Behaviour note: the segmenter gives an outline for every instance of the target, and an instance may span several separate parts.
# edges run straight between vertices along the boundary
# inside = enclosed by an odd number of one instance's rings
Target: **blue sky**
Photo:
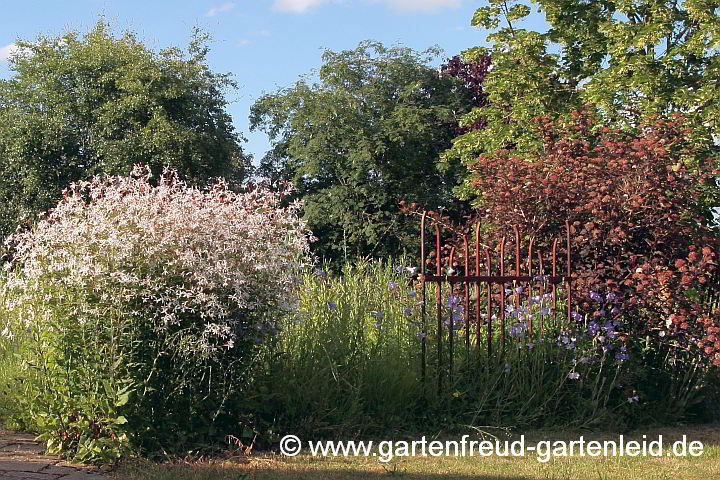
[[[259,160],[269,146],[263,132],[249,133],[248,122],[249,106],[263,93],[292,85],[299,77],[320,66],[322,49],[340,50],[351,49],[364,39],[378,40],[388,45],[401,44],[420,50],[436,45],[444,49],[448,57],[470,47],[482,44],[486,33],[469,26],[473,13],[483,3],[472,0],[153,0],[26,0],[22,2],[8,0],[3,6],[0,18],[0,77],[9,77],[6,58],[16,39],[32,40],[40,34],[59,35],[69,30],[88,31],[102,15],[119,31],[132,30],[151,48],[158,49],[170,46],[187,46],[193,26],[199,26],[212,35],[210,66],[216,72],[232,72],[240,88],[227,96],[232,102],[228,109],[238,131],[249,139],[244,148]]]

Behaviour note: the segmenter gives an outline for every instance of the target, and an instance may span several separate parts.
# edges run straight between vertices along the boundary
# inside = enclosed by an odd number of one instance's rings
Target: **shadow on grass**
[[[717,478],[716,473],[720,467],[720,424],[667,427],[655,427],[623,434],[626,440],[642,441],[643,434],[651,441],[662,435],[664,450],[685,435],[688,441],[700,440],[707,450],[701,458],[657,458],[647,457],[625,458],[561,458],[549,463],[539,463],[532,459],[449,457],[434,458],[424,457],[396,459],[387,464],[362,458],[313,458],[300,456],[290,459],[270,454],[261,454],[245,459],[213,459],[206,461],[188,463],[179,461],[162,463],[156,463],[146,460],[137,460],[124,464],[112,474],[113,480],[374,480],[388,479],[415,480],[531,480],[566,479],[581,480],[647,478],[662,480],[706,480]],[[540,440],[576,440],[582,435],[588,440],[617,440],[621,433],[558,432],[530,432],[528,442]]]
[[[227,466],[223,467],[208,465],[160,465],[150,466],[146,465],[143,469],[134,468],[130,469],[125,468],[115,472],[112,476],[112,480],[259,480],[385,480],[390,479],[413,480],[539,480],[539,477],[485,474],[429,473],[407,472],[400,468],[387,467],[386,469],[378,468],[366,469],[334,469],[312,468],[306,469],[286,468],[276,465],[267,467],[255,466],[247,468]]]

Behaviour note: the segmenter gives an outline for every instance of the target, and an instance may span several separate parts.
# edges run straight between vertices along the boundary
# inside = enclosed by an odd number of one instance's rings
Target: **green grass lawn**
[[[429,457],[399,458],[383,464],[376,458],[315,458],[302,454],[292,459],[269,453],[255,453],[247,457],[184,462],[153,463],[146,461],[131,461],[120,466],[112,475],[115,480],[182,480],[186,479],[209,480],[291,480],[351,480],[389,478],[428,480],[502,479],[507,480],[705,480],[720,479],[720,425],[697,427],[681,427],[670,429],[650,429],[629,434],[625,437],[641,440],[644,433],[650,441],[662,433],[665,445],[687,434],[688,441],[698,440],[704,443],[704,455],[697,457],[628,457],[594,458],[584,457],[556,458],[541,464],[533,455],[524,458],[478,457]],[[587,439],[617,439],[618,434],[602,434],[542,432],[534,432],[526,436],[532,440],[576,440],[581,434]]]

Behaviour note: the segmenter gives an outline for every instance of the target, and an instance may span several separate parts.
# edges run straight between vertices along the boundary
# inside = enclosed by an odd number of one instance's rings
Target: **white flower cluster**
[[[64,305],[63,291],[83,300],[63,307],[70,321],[85,322],[114,312],[151,322],[160,331],[193,319],[195,337],[187,343],[198,352],[216,350],[218,344],[230,348],[267,316],[294,304],[292,293],[298,280],[298,272],[309,263],[309,233],[297,214],[298,204],[280,208],[280,194],[260,189],[245,193],[234,193],[222,180],[205,191],[190,187],[178,179],[174,171],[166,170],[155,186],[150,181],[150,172],[144,167],[136,167],[130,177],[97,178],[75,184],[65,192],[64,199],[31,231],[13,236],[18,267],[9,272],[6,287],[17,294],[6,297],[23,320],[23,328],[42,324],[52,306]]]

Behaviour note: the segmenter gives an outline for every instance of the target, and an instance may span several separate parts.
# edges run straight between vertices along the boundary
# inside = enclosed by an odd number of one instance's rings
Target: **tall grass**
[[[514,324],[508,314],[505,349],[500,347],[500,333],[496,322],[492,353],[487,348],[487,326],[481,327],[479,343],[474,326],[470,326],[468,347],[464,319],[466,314],[445,288],[440,304],[436,304],[436,285],[426,284],[426,316],[422,318],[420,283],[412,280],[401,261],[346,265],[339,275],[307,271],[299,291],[296,313],[282,320],[279,336],[262,351],[263,374],[257,376],[248,399],[255,426],[264,431],[302,433],[318,436],[373,435],[395,431],[414,431],[484,425],[580,425],[599,421],[613,410],[626,409],[616,385],[622,374],[622,362],[616,362],[610,354],[587,356],[594,347],[592,338],[576,338],[566,317],[558,314],[556,322],[545,314],[544,336],[529,336],[516,319]],[[455,310],[452,364],[449,352],[449,318]],[[438,307],[442,329],[442,352],[437,354]],[[421,357],[425,337],[426,364],[423,376]]]
[[[9,302],[9,293],[5,287],[6,283],[6,276],[4,271],[0,271],[0,425],[11,428],[23,428],[27,426],[17,420],[21,417],[18,403],[14,399],[21,384],[23,366],[21,360],[22,353],[26,348],[25,336],[14,335],[9,312],[4,308]]]
[[[295,315],[284,320],[280,335],[265,351],[269,374],[260,380],[260,396],[259,408],[280,424],[300,426],[309,432],[350,432],[371,431],[405,425],[416,415],[422,395],[422,385],[419,380],[420,348],[419,326],[415,324],[416,298],[407,295],[412,291],[405,280],[387,264],[365,263],[354,266],[346,265],[340,277],[328,277],[326,273],[308,272],[298,293],[298,303]]]

